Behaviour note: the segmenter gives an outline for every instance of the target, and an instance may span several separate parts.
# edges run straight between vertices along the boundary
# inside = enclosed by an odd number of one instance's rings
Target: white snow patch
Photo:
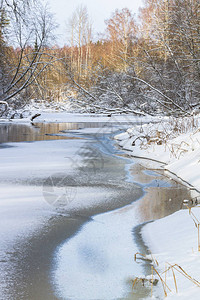
[[[151,124],[140,126],[135,126],[129,129],[124,133],[114,136],[118,143],[123,149],[128,150],[129,155],[156,160],[160,162],[159,167],[172,172],[198,191],[194,192],[195,197],[199,196],[200,186],[200,132],[198,124],[198,117],[197,117],[191,121],[196,121],[196,129],[192,128],[190,123],[190,119],[183,120],[181,124],[184,133],[175,132],[172,125],[166,119],[164,123],[158,124]],[[187,209],[178,211],[172,215],[148,224],[143,227],[142,232],[143,237],[147,245],[153,254],[154,258],[159,261],[159,265],[157,269],[160,273],[164,272],[166,263],[179,265],[182,268],[193,278],[200,282],[200,253],[198,250],[198,231]],[[168,295],[168,299],[192,299],[194,300],[199,299],[200,288],[175,270],[175,274],[178,287],[178,293],[176,293],[172,271],[168,272],[167,277],[167,283],[172,290]],[[200,207],[196,207],[191,209],[199,221],[200,219]],[[147,166],[153,164],[147,160],[143,160],[143,163]],[[160,293],[161,291],[156,290],[155,295]],[[164,294],[162,290],[162,296],[164,299]]]
[[[137,217],[135,213],[135,204],[131,204],[125,208],[121,208],[117,210],[95,216],[92,222],[87,223],[75,236],[61,246],[56,254],[56,262],[53,274],[53,279],[56,284],[56,291],[59,297],[66,299],[70,298],[75,299],[105,299],[109,300],[114,299],[122,299],[127,296],[127,283],[134,275],[139,276],[142,271],[142,267],[134,262],[133,254],[138,250],[132,240],[132,229],[137,223]]]
[[[125,150],[129,151],[129,155],[160,161],[160,166],[165,169],[174,173],[182,179],[200,191],[200,130],[189,129],[186,133],[181,134],[174,131],[174,125],[169,123],[165,118],[163,123],[156,123],[145,124],[141,126],[135,126],[129,129],[125,132],[115,136],[115,138],[120,146]],[[148,161],[144,163],[148,166]]]
[[[169,267],[168,263],[172,265],[176,264],[182,268],[190,276],[200,283],[200,252],[198,252],[198,231],[194,223],[187,210],[181,210],[169,216],[151,223],[150,223],[143,227],[142,232],[143,238],[153,254],[153,257],[158,260],[159,264],[156,268],[161,274],[165,270],[165,266]],[[174,270],[178,288],[178,294],[176,291],[172,271],[167,272],[167,284],[173,292],[168,292],[168,299],[191,299],[195,300],[199,298],[200,287],[197,286],[191,281],[182,275],[176,270]],[[195,216],[200,220],[200,206],[192,209]],[[166,276],[162,275],[163,279]]]

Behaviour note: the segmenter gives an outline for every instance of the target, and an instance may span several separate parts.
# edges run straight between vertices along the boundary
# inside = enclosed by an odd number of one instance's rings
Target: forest
[[[6,116],[12,111],[24,107],[31,101],[44,101],[49,104],[56,103],[69,103],[71,108],[91,113],[100,112],[113,112],[158,115],[186,116],[199,112],[200,78],[200,0],[146,0],[137,17],[127,8],[120,10],[116,9],[112,14],[109,19],[105,20],[106,28],[105,33],[99,34],[98,39],[94,39],[93,28],[86,7],[80,6],[72,13],[66,29],[70,38],[62,48],[56,45],[55,29],[57,25],[53,15],[46,6],[42,5],[38,0],[1,0],[0,9],[0,116]]]

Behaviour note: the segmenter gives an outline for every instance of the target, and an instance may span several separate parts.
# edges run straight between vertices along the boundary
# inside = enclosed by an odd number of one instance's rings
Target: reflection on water
[[[189,191],[185,188],[181,186],[176,186],[176,185],[169,188],[153,188],[153,187],[146,189],[147,192],[143,199],[144,200],[140,202],[139,208],[140,214],[140,218],[144,221],[148,221],[157,219],[162,218],[179,210],[182,208],[182,204],[184,199],[189,199],[191,198],[190,191]]]
[[[86,128],[103,128],[104,126],[108,127],[109,124],[105,122],[91,122],[69,123],[35,123],[32,125],[27,124],[14,124],[10,123],[2,124],[0,122],[0,143],[17,142],[25,142],[50,140],[69,139],[73,139],[73,137],[67,136],[67,132],[71,130],[80,130]],[[115,123],[110,123],[111,127]]]
[[[134,164],[131,169],[132,174],[135,181],[142,183],[146,192],[144,196],[138,203],[137,207],[138,213],[138,217],[141,223],[162,218],[175,212],[183,208],[183,199],[191,199],[191,191],[181,184],[165,176],[164,171],[157,171],[145,170],[145,168],[139,164]]]
[[[53,140],[64,138],[66,137],[52,136],[46,134],[52,134],[57,133],[61,130],[66,129],[66,125],[62,124],[42,124],[36,125],[16,124],[12,124],[8,123],[10,124],[0,124],[0,143],[17,142],[39,141],[48,140]]]
[[[160,218],[168,215],[180,209],[182,205],[182,200],[186,198],[190,199],[190,191],[185,187],[169,179],[156,171],[146,170],[138,164],[134,164],[130,168],[126,168],[126,163],[131,164],[132,160],[126,161],[114,156],[102,153],[104,164],[94,176],[88,164],[88,156],[84,155],[89,152],[89,158],[94,161],[96,154],[101,148],[90,151],[92,143],[85,144],[84,150],[89,150],[81,152],[83,165],[88,166],[81,174],[79,185],[79,199],[86,204],[76,210],[73,216],[56,215],[49,219],[44,226],[22,243],[15,245],[15,252],[6,258],[15,264],[7,266],[8,278],[6,294],[12,295],[8,299],[27,299],[31,300],[40,299],[52,300],[57,299],[78,299],[70,296],[58,297],[58,281],[55,285],[56,277],[51,282],[52,266],[59,247],[66,243],[64,260],[61,265],[64,269],[60,279],[61,291],[78,293],[81,300],[96,299],[93,294],[90,298],[83,298],[82,294],[91,293],[93,284],[94,294],[96,289],[105,293],[105,287],[110,288],[109,295],[116,295],[111,299],[117,299],[116,293],[118,288],[123,288],[121,300],[144,299],[150,292],[149,288],[145,289],[138,284],[133,292],[129,280],[137,276],[136,269],[136,264],[133,259],[134,255],[143,245],[138,232],[134,231],[135,243],[133,239],[132,230],[143,222]],[[67,131],[85,128],[98,128],[106,125],[102,123],[51,123],[43,124],[38,123],[33,126],[18,124],[8,124],[0,125],[0,142],[38,141],[43,140],[68,138]],[[92,200],[97,194],[97,188],[102,185],[101,199],[102,203],[98,203],[91,208],[83,199]],[[134,182],[139,183],[146,193],[142,198],[140,192],[136,198],[132,194],[137,192]],[[104,265],[111,271],[106,273],[110,276],[108,281],[102,269]],[[127,182],[123,179],[127,178],[124,170],[128,170],[131,176]],[[94,274],[94,269],[98,266],[101,272]],[[146,265],[145,273],[149,274],[150,268]],[[109,299],[107,295],[98,299],[105,300]],[[58,152],[64,146],[58,143]],[[38,181],[37,177],[32,179],[32,183]],[[124,201],[123,208],[117,204]],[[92,220],[90,217],[95,215],[101,213]],[[118,151],[114,150],[108,154],[114,154]],[[109,194],[109,190],[113,190],[111,198]],[[58,261],[63,257],[57,256]],[[68,141],[69,148],[72,141]],[[142,249],[138,252],[145,253]],[[94,145],[97,139],[94,137]],[[90,187],[96,187],[95,191]],[[101,281],[106,284],[100,285]],[[86,178],[91,178],[89,182]],[[106,201],[108,196],[110,201]],[[84,193],[82,187],[85,187]],[[138,201],[134,201],[137,197]],[[115,211],[107,212],[115,209]]]
[[[176,182],[167,178],[163,174],[153,170],[145,170],[141,165],[136,163],[130,167],[129,172],[132,177],[132,181],[137,181],[146,192],[140,199],[113,211],[109,213],[93,216],[93,221],[84,225],[76,235],[61,245],[55,255],[55,268],[52,273],[56,288],[55,292],[59,299],[80,300],[84,299],[91,300],[95,299],[104,300],[114,299],[127,300],[133,300],[144,299],[151,293],[148,284],[143,287],[140,283],[132,290],[132,281],[136,276],[147,275],[151,275],[151,265],[147,263],[135,263],[133,257],[136,252],[147,253],[143,242],[140,237],[140,230],[136,229],[144,222],[164,217],[178,210],[182,207],[182,202],[186,197],[190,199],[190,193],[187,188]],[[115,169],[112,169],[113,173],[110,177],[115,176]],[[122,197],[126,198],[127,194],[123,192]],[[77,289],[77,275],[78,277],[78,283],[79,289]],[[117,170],[117,175],[120,171],[121,170]],[[130,184],[131,178],[128,178]]]

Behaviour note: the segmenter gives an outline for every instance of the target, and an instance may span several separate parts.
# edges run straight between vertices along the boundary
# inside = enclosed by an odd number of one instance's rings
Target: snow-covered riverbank
[[[200,139],[198,130],[193,134],[189,131],[168,140],[169,142],[160,143],[162,139],[167,141],[167,135],[173,136],[172,124],[168,124],[168,118],[159,119],[150,117],[120,116],[75,115],[63,113],[41,114],[35,121],[47,124],[51,122],[62,123],[70,123],[77,122],[77,128],[70,128],[70,132],[58,127],[57,129],[62,139],[64,135],[66,140],[53,140],[30,143],[30,135],[20,129],[21,143],[7,143],[1,145],[1,171],[0,175],[2,196],[4,200],[1,204],[2,246],[0,253],[3,266],[0,273],[0,277],[3,284],[0,288],[2,299],[7,299],[3,292],[7,288],[8,278],[15,275],[11,272],[23,267],[17,264],[16,253],[20,253],[21,249],[31,235],[31,245],[33,239],[37,234],[43,237],[36,244],[41,247],[35,247],[34,258],[37,258],[37,264],[34,264],[32,274],[29,269],[26,274],[31,277],[26,280],[22,278],[25,274],[14,276],[19,294],[23,288],[17,283],[22,281],[27,284],[27,290],[31,287],[31,292],[34,300],[35,296],[35,286],[39,295],[47,282],[41,280],[40,276],[36,276],[38,270],[43,271],[48,263],[44,258],[52,257],[45,251],[47,240],[49,245],[62,243],[54,238],[58,236],[57,231],[51,233],[50,228],[60,228],[60,223],[66,222],[68,217],[53,209],[50,204],[51,198],[44,199],[44,178],[52,178],[52,173],[56,179],[59,172],[70,177],[78,167],[84,167],[88,161],[80,150],[85,148],[86,139],[83,134],[93,133],[96,141],[106,133],[113,132],[112,126],[116,126],[120,130],[124,130],[128,127],[134,127],[126,133],[118,136],[119,143],[132,155],[148,157],[163,162],[158,165],[176,173],[183,173],[182,178],[199,189],[200,185],[198,174],[199,166],[196,162],[198,161],[198,147]],[[199,265],[198,266],[199,255],[197,249],[197,231],[187,209],[143,227],[142,233],[145,241],[160,264],[157,269],[162,272],[165,262],[179,264],[186,272],[197,280],[200,278]],[[68,203],[67,212],[74,210],[75,204],[83,215],[89,216],[95,213],[90,208],[99,214],[105,209],[98,206],[102,198],[102,203],[107,205],[110,198],[109,189],[105,189],[105,195],[100,191],[91,187],[83,190],[84,180],[81,187],[76,190],[79,201]],[[177,280],[180,299],[198,299],[199,290],[189,280],[186,285],[181,278]],[[130,239],[132,242],[132,222],[133,216],[131,212],[130,218],[123,218],[126,227],[118,227],[123,239],[129,225]],[[27,257],[20,254],[25,265],[27,261],[32,265],[32,248],[28,245],[28,251],[23,251],[31,254]],[[128,198],[123,194],[128,191],[127,182],[123,190],[117,181],[116,185],[122,194],[118,199],[122,200]],[[98,123],[91,128],[85,128],[80,125],[85,122]],[[125,256],[127,261],[134,253],[129,243],[126,250],[130,255]],[[74,219],[76,231],[82,224],[84,220]],[[33,128],[38,136],[47,134],[38,130],[37,123]],[[115,166],[114,174],[119,175],[119,160]],[[142,125],[142,122],[157,122],[162,120],[162,123]],[[75,140],[71,138],[73,130],[78,133]],[[172,276],[166,281],[171,287],[173,283]],[[110,177],[106,177],[104,169],[102,179],[109,181]],[[131,189],[129,202],[133,201],[133,194]],[[43,256],[38,255],[38,248],[42,249]],[[198,217],[198,208],[194,208],[194,214]],[[16,240],[19,245],[19,251],[15,250]],[[163,293],[161,289],[156,288],[155,293]],[[109,167],[109,163],[104,159],[104,166]],[[125,259],[121,260],[122,266],[126,266]],[[167,294],[171,297],[178,297],[172,293]],[[2,126],[2,136],[5,131],[5,126]],[[10,263],[15,256],[14,266]],[[149,141],[149,132],[153,133]],[[76,161],[76,168],[71,165]],[[61,230],[66,235],[66,228]],[[9,137],[11,132],[6,128]],[[190,165],[193,161],[193,172]],[[7,273],[11,264],[12,270]],[[84,202],[84,210],[80,210]],[[55,138],[53,130],[51,137]],[[71,230],[68,223],[65,226]],[[78,178],[79,172],[74,174]],[[115,207],[122,207],[120,203]],[[46,277],[41,273],[41,278]],[[88,194],[96,196],[89,197]],[[44,232],[40,233],[42,227]],[[57,195],[54,190],[53,195]],[[60,222],[57,226],[58,218]],[[62,193],[62,189],[58,193]]]
[[[94,299],[95,295],[89,296],[88,292],[92,291],[91,284],[93,284],[93,293],[101,295],[100,281],[102,285],[106,280],[105,271],[110,278],[109,287],[104,293],[110,293],[101,299],[113,299],[115,295],[131,293],[130,285],[125,283],[124,274],[132,275],[135,263],[132,259],[132,254],[138,249],[132,247],[132,228],[136,222],[131,213],[129,218],[125,217],[126,210],[120,220],[113,212],[113,222],[101,223],[92,216],[101,214],[128,206],[143,195],[143,190],[139,185],[125,180],[127,172],[125,167],[126,159],[113,156],[109,149],[116,150],[106,138],[106,133],[114,130],[118,131],[118,124],[122,129],[130,125],[123,125],[123,118],[112,120],[108,117],[91,117],[91,123],[89,116],[74,116],[66,114],[54,114],[40,117],[40,123],[33,125],[27,124],[1,124],[0,132],[2,139],[0,143],[1,160],[0,185],[1,194],[0,209],[1,240],[0,253],[0,299],[4,300],[13,299],[57,299],[54,294],[58,294],[58,298],[69,299],[67,292],[72,290],[72,282],[64,282],[68,275],[71,280],[75,274],[76,279],[82,273],[82,286],[89,299]],[[97,237],[97,232],[91,230],[87,240],[83,239],[77,249],[78,253],[78,261],[76,266],[88,266],[92,276],[88,275],[88,267],[85,271],[72,265],[73,273],[66,274],[62,257],[56,255],[58,248],[68,239],[80,231],[83,225],[88,222],[104,232],[99,232],[99,237],[105,238],[105,232],[109,233],[104,246]],[[119,230],[120,241],[124,258],[119,260],[118,277],[112,276],[116,271],[115,263],[122,254],[121,248],[116,246],[120,242],[111,231],[113,227]],[[81,279],[79,277],[79,290],[76,282],[74,291],[82,298]],[[65,253],[64,257],[73,257],[74,252]],[[92,279],[86,288],[86,276]],[[115,256],[109,254],[114,247]],[[53,120],[57,120],[55,124],[47,123]],[[138,266],[140,275],[143,266]],[[52,275],[52,269],[56,272],[56,276]],[[118,218],[118,226],[114,223]],[[70,289],[64,289],[70,284]],[[114,262],[109,261],[111,256]],[[137,122],[133,116],[132,121]],[[72,123],[75,118],[77,123]],[[64,269],[65,277],[62,276]],[[119,288],[115,289],[117,283]],[[99,245],[103,246],[99,250]],[[96,278],[93,274],[97,274]]]
[[[128,129],[125,133],[119,134],[115,138],[123,149],[128,151],[129,155],[148,159],[140,161],[147,166],[152,167],[157,160],[156,167],[163,168],[171,176],[177,175],[183,182],[187,183],[195,200],[199,203],[200,179],[200,131],[198,125],[198,118],[182,120],[172,124],[166,120],[164,123],[143,125]],[[142,230],[142,235],[146,244],[159,264],[156,268],[165,281],[165,274],[161,275],[168,267],[175,264],[179,265],[174,270],[175,280],[171,269],[167,274],[166,281],[171,291],[166,289],[169,299],[199,299],[200,291],[200,284],[190,280],[180,273],[181,270],[179,266],[190,276],[200,283],[200,253],[198,250],[198,229],[200,217],[200,206],[192,207],[192,214],[189,214],[189,209],[183,209],[167,217],[145,225]],[[154,296],[162,294],[164,299],[164,292],[160,284],[159,288],[155,288],[154,292]],[[176,292],[175,282],[178,286]]]

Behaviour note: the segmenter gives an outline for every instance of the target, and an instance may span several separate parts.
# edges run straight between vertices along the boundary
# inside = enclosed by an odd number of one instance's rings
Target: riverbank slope
[[[166,274],[162,274],[166,268],[170,268],[166,278],[170,290],[166,289],[169,299],[199,299],[200,285],[200,254],[198,247],[198,231],[200,216],[199,196],[200,186],[200,142],[199,117],[175,120],[171,119],[163,119],[162,123],[156,124],[152,123],[134,127],[129,129],[125,132],[115,136],[117,142],[129,155],[142,158],[141,163],[150,168],[155,166],[165,170],[168,176],[177,178],[186,184],[191,191],[194,201],[197,205],[190,210],[186,200],[185,208],[165,218],[146,224],[142,229],[142,235],[146,244],[159,264],[156,268],[164,279]],[[154,291],[154,295],[164,293],[161,286]],[[188,274],[192,278],[187,278]],[[177,266],[173,267],[175,263]]]

